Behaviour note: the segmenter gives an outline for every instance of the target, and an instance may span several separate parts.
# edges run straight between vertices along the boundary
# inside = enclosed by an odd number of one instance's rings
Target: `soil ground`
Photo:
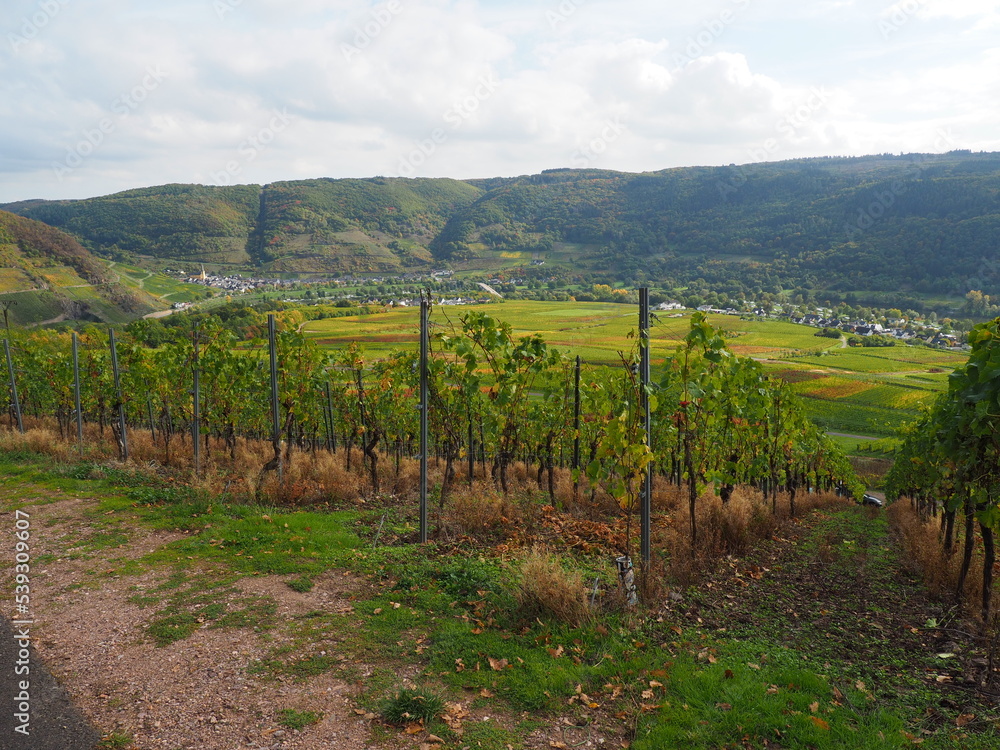
[[[133,564],[183,539],[191,532],[155,530],[127,518],[109,538],[94,541],[93,521],[99,498],[20,484],[16,488],[17,501],[30,509],[33,533],[32,587],[36,654],[55,678],[36,685],[31,744],[20,744],[0,718],[0,748],[91,750],[102,735],[101,748],[155,750],[290,750],[465,747],[462,743],[438,743],[425,732],[407,733],[385,727],[359,698],[368,679],[387,666],[351,654],[338,667],[304,679],[265,679],[248,667],[296,641],[289,629],[194,625],[190,636],[159,645],[149,638],[154,610],[143,607],[143,599],[172,585],[170,569],[138,568]],[[742,559],[725,559],[708,581],[665,599],[653,620],[679,624],[715,638],[763,640],[800,651],[809,662],[829,667],[836,693],[839,674],[852,674],[851,681],[870,703],[907,707],[918,720],[910,725],[914,741],[926,739],[929,747],[998,747],[991,672],[982,650],[955,625],[943,629],[949,615],[943,604],[930,600],[918,581],[901,570],[882,510],[848,508],[838,511],[812,513]],[[372,594],[375,584],[346,570],[328,570],[304,593],[289,588],[289,576],[237,576],[220,594],[277,623],[289,623],[317,611],[351,615],[356,604]],[[609,715],[583,729],[571,716],[544,715],[512,748],[623,747],[630,741]],[[497,705],[476,708],[470,703],[449,704],[454,720],[509,727],[533,717]],[[322,717],[298,730],[282,722],[280,712],[290,710]],[[411,684],[421,669],[392,666],[398,686]],[[199,576],[226,576],[230,571],[201,566]],[[9,590],[9,574],[3,573],[0,585]]]

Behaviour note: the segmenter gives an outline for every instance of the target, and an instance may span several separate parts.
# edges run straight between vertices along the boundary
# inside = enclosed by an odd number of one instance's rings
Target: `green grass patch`
[[[796,357],[793,361],[801,364],[864,373],[882,373],[916,371],[924,371],[935,368],[951,370],[966,361],[967,356],[926,347],[901,345],[893,347],[833,349],[820,356],[812,355]]]
[[[642,720],[633,749],[646,750],[674,747],[713,749],[730,745],[735,737],[752,747],[773,746],[813,748],[867,748],[871,750],[909,746],[903,722],[890,711],[870,704],[867,694],[843,684],[843,691],[831,684],[829,679],[803,667],[800,654],[784,650],[754,648],[753,644],[743,643],[719,651],[715,665],[686,658],[677,660],[668,668],[663,688],[656,687],[649,703],[658,705],[655,715]]]
[[[131,735],[115,732],[104,736],[93,750],[123,750],[131,746],[134,741]]]
[[[311,590],[314,585],[312,580],[309,576],[303,575],[286,582],[290,589],[300,593],[305,593]]]
[[[298,731],[321,721],[324,715],[323,713],[306,710],[300,711],[293,709],[283,709],[278,712],[277,719],[278,723],[287,728]]]
[[[55,318],[63,314],[63,305],[61,300],[56,294],[46,291],[25,291],[5,294],[5,300],[14,301],[14,305],[10,307],[8,315],[10,322],[20,325],[25,325]]]
[[[334,669],[338,664],[338,659],[331,655],[326,655],[315,653],[287,660],[269,659],[257,661],[251,664],[248,669],[250,674],[274,678],[285,676],[303,680],[326,673]]]
[[[403,725],[415,722],[423,722],[428,724],[440,716],[444,709],[444,701],[440,696],[425,690],[417,690],[404,688],[399,690],[396,694],[385,700],[381,707],[381,714],[385,721],[394,725]]]

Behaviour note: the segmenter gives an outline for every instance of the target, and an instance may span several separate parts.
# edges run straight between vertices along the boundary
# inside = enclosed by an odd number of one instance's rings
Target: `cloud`
[[[902,0],[918,5],[887,38],[878,32],[888,5],[867,0],[834,0],[806,7],[790,1],[719,0],[703,5],[597,0],[381,0],[304,0],[290,5],[278,0],[178,0],[164,5],[122,0],[13,0],[0,41],[0,200],[88,196],[142,185],[222,179],[247,182],[402,173],[462,177],[519,174],[578,164],[639,171],[687,165],[934,147],[938,128],[948,128],[963,148],[995,148],[1000,86],[995,45],[985,29],[996,21],[995,3],[978,0]]]

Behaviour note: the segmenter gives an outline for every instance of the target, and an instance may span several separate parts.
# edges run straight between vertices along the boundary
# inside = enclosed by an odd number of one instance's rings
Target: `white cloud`
[[[903,0],[896,9],[876,0],[834,0],[805,6],[786,0],[714,0],[703,5],[601,0],[479,0],[300,0],[184,0],[152,5],[134,0],[46,1],[56,12],[40,16],[43,0],[13,0],[0,49],[0,201],[40,197],[79,197],[174,181],[209,181],[235,160],[239,168],[228,180],[261,182],[308,177],[413,173],[461,177],[519,174],[578,163],[583,152],[592,166],[640,171],[682,165],[933,148],[940,128],[950,129],[959,148],[996,148],[1000,85],[998,52],[987,29],[998,20],[995,3],[982,0]],[[277,112],[286,112],[290,122],[253,147]],[[915,4],[888,37],[878,25]],[[429,141],[433,146],[416,167],[405,160]],[[150,70],[163,74],[150,86]]]

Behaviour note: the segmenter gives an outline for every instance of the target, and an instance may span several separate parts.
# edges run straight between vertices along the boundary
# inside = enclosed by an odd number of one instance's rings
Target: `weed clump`
[[[286,582],[289,588],[299,593],[307,593],[312,589],[314,585],[312,580],[308,575],[303,575]]]
[[[585,585],[581,574],[577,571],[567,571],[556,556],[534,549],[522,561],[516,577],[515,597],[518,615],[526,620],[549,619],[575,627],[580,626],[590,615]]]
[[[287,728],[295,730],[301,730],[310,725],[317,723],[322,720],[323,714],[319,712],[309,711],[298,711],[294,709],[283,709],[278,712],[277,722]]]
[[[443,700],[438,696],[422,690],[402,688],[395,695],[383,701],[380,710],[383,719],[388,723],[394,725],[403,725],[416,722],[430,723],[442,713],[444,708]]]

